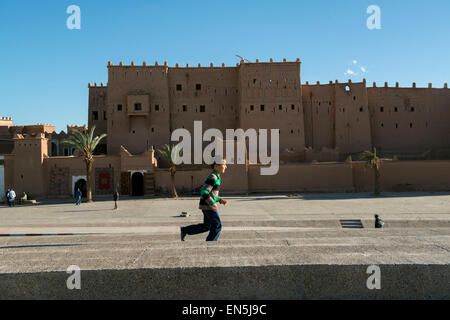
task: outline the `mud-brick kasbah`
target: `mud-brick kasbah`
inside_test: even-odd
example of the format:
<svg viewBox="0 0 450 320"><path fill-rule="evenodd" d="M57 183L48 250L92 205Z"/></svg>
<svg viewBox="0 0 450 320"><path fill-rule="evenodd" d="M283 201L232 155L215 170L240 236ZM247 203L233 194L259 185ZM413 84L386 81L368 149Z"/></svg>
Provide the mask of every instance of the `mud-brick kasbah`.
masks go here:
<svg viewBox="0 0 450 320"><path fill-rule="evenodd" d="M271 60L251 62L242 61L235 66L216 65L202 66L170 66L166 63L118 65L108 62L108 84L89 84L88 127L97 126L96 135L107 132L107 137L97 149L92 176L94 195L111 195L117 185L121 194L133 196L163 194L169 190L171 181L169 172L157 150L170 142L171 132L182 127L193 133L194 120L202 121L203 131L209 128L218 128L225 134L225 129L280 129L280 165L278 174L273 176L260 175L260 163L251 163L230 165L223 179L222 191L228 193L275 192L355 192L373 190L373 171L358 159L361 152L376 147L383 160L381 167L381 183L384 191L411 191L415 190L442 191L450 190L450 92L446 83L438 87L430 83L426 88L418 88L415 83L403 88L397 84L375 84L331 81L325 84L301 83L301 61L276 61ZM72 196L76 187L82 187L86 180L86 167L76 151L61 143L71 130L87 130L85 126L67 126L67 132L55 133L55 126L46 124L26 125L13 125L13 119L4 116L0 121L0 197L4 197L6 187L13 187L19 196L23 191L35 198ZM176 186L180 193L192 193L201 185L209 170L207 165L179 166L176 176Z"/></svg>

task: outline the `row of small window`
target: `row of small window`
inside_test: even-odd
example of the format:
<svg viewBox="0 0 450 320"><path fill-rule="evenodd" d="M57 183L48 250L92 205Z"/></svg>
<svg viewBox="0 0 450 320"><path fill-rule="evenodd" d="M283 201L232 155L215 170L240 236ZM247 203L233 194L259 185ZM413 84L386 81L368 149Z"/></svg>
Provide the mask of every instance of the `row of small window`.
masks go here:
<svg viewBox="0 0 450 320"><path fill-rule="evenodd" d="M260 105L260 111L264 111L265 109L265 105ZM255 107L254 109L254 105L250 105L250 111L254 111ZM283 108L283 106L282 105L278 105L278 110L282 110ZM295 106L293 103L291 106L291 110L295 110Z"/></svg>
<svg viewBox="0 0 450 320"><path fill-rule="evenodd" d="M410 107L410 112L414 112L415 110L415 108L414 107ZM380 107L380 112L384 112L384 107ZM394 112L398 112L398 107L394 107Z"/></svg>
<svg viewBox="0 0 450 320"><path fill-rule="evenodd" d="M206 109L205 105L200 105L200 112L205 112L206 110ZM188 110L188 109L187 105L183 105L182 107L182 111L185 112L189 111ZM196 111L197 113L197 108Z"/></svg>
<svg viewBox="0 0 450 320"><path fill-rule="evenodd" d="M397 122L395 125L395 128L399 128L399 126ZM384 127L384 123L381 123L380 125L383 129ZM413 127L413 123L410 123L409 126L411 128ZM428 122L426 122L425 125L425 127L428 127Z"/></svg>
<svg viewBox="0 0 450 320"><path fill-rule="evenodd" d="M181 85L183 84L177 84L176 87L176 91L182 91L183 86ZM196 90L199 91L200 91L202 87L201 84L196 84L195 87Z"/></svg>
<svg viewBox="0 0 450 320"><path fill-rule="evenodd" d="M153 134L155 131L155 130L152 126L151 131ZM132 130L132 133L134 134L137 132L134 130Z"/></svg>
<svg viewBox="0 0 450 320"><path fill-rule="evenodd" d="M364 112L364 108L362 107L360 107L359 112ZM340 111L345 112L345 108L341 108L343 109L340 109Z"/></svg>

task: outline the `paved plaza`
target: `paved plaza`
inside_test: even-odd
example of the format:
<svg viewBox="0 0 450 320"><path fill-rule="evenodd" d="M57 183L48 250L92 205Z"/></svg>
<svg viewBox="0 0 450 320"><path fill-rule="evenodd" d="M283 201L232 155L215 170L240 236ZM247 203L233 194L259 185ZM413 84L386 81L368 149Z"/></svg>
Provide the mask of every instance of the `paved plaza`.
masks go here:
<svg viewBox="0 0 450 320"><path fill-rule="evenodd" d="M70 263L89 269L176 266L218 266L267 264L316 263L450 263L450 193L420 194L389 194L377 199L368 194L295 194L228 197L230 203L225 207L221 206L220 212L224 227L218 243L205 243L206 234L188 236L186 243L179 242L179 226L202 222L202 213L197 208L198 198L165 199L161 198L153 199L126 198L120 201L118 211L112 210L113 202L108 199L99 199L95 203L76 206L71 203L57 204L51 201L33 206L1 207L0 212L0 234L16 235L0 237L1 272L65 270ZM361 219L364 229L343 229L340 223L340 219ZM374 229L374 213L378 214L387 222L384 229ZM25 234L58 234L62 233L76 234L65 236L19 236ZM189 218L179 217L182 211L190 212Z"/></svg>
<svg viewBox="0 0 450 320"><path fill-rule="evenodd" d="M366 265L436 265L448 268L450 261L450 193L387 193L379 199L365 193L361 194L289 194L234 196L226 197L229 201L226 207L219 207L224 227L219 242L204 242L208 233L187 237L186 243L180 241L179 226L202 222L202 213L197 208L199 200L195 197L175 200L160 198L124 198L119 203L119 211L112 210L114 203L108 199L100 198L95 203L76 206L72 202L61 203L48 200L35 206L0 207L0 275L24 273L63 272L71 265L77 265L83 270L158 270L214 267L225 268L325 265L344 267ZM341 228L341 219L361 219L364 228L356 229ZM374 213L378 214L387 222L384 229L374 229ZM190 217L179 217L182 211L190 212ZM47 236L24 236L42 234ZM74 235L56 235L63 233Z"/></svg>

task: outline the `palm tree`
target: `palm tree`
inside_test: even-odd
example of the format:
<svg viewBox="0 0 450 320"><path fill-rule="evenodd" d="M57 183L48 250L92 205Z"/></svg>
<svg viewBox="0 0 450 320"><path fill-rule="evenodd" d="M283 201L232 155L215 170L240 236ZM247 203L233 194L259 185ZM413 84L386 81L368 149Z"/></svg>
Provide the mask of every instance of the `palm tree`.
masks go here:
<svg viewBox="0 0 450 320"><path fill-rule="evenodd" d="M172 195L174 198L178 198L178 196L175 185L176 163L180 155L180 151L178 146L170 145L165 144L162 148L157 150L169 164L169 171L171 175L172 187Z"/></svg>
<svg viewBox="0 0 450 320"><path fill-rule="evenodd" d="M87 186L87 202L93 202L92 197L91 175L94 159L93 153L100 141L108 135L104 134L94 137L95 126L93 126L89 132L85 131L71 130L71 134L68 139L64 139L61 143L66 144L75 148L80 151L86 166Z"/></svg>
<svg viewBox="0 0 450 320"><path fill-rule="evenodd" d="M381 159L377 156L376 149L377 148L374 148L374 152L367 151L367 150L362 153L360 158L361 160L366 162L366 166L367 166L371 167L374 171L374 195L376 196L380 196L381 191L380 180L380 171L379 171L381 164Z"/></svg>

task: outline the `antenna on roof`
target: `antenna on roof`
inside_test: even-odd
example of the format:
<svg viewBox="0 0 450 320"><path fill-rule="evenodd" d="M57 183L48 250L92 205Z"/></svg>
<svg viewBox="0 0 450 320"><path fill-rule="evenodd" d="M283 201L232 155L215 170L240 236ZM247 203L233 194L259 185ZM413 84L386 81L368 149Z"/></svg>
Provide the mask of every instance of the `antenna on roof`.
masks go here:
<svg viewBox="0 0 450 320"><path fill-rule="evenodd" d="M250 63L250 61L236 54L236 57L240 58L242 62L243 61L249 63Z"/></svg>

